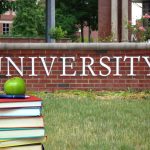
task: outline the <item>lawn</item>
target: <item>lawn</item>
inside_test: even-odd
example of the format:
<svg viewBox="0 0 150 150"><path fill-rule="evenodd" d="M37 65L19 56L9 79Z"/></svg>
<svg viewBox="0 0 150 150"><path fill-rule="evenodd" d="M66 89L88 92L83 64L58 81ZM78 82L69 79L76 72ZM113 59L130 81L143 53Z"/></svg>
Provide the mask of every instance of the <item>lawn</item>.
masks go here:
<svg viewBox="0 0 150 150"><path fill-rule="evenodd" d="M74 91L59 91L61 92L49 93L38 93L38 95L44 99L43 104L44 104L43 111L44 118L45 123L46 133L48 137L47 141L45 145L46 150L149 150L150 148L150 91L140 92L124 91L116 92L96 92L88 91L90 92Z"/></svg>

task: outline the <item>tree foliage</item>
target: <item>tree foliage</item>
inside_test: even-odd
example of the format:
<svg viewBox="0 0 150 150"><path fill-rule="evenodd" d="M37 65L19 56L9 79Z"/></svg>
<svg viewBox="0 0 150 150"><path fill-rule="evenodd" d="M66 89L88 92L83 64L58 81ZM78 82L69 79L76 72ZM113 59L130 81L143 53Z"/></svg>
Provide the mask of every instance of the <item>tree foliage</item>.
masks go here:
<svg viewBox="0 0 150 150"><path fill-rule="evenodd" d="M0 1L0 14L2 14L9 10L13 10L11 9L15 10L16 7L15 2L15 1L1 0Z"/></svg>
<svg viewBox="0 0 150 150"><path fill-rule="evenodd" d="M82 42L84 42L83 31L84 26L89 26L89 36L90 38L91 29L94 30L98 29L97 28L98 20L98 0L72 0L70 1L66 0L60 1L62 0L56 0L56 8L57 12L56 17L56 24L57 24L68 30L70 30L66 32L73 34L77 31L77 27L81 29ZM72 32L72 33L70 32L71 30Z"/></svg>
<svg viewBox="0 0 150 150"><path fill-rule="evenodd" d="M31 1L23 0L17 0L16 3L16 10L17 8L16 14L16 18L15 18L13 23L12 34L14 35L28 37L33 37L42 35L44 32L44 11L42 7L37 2L37 0L29 0Z"/></svg>
<svg viewBox="0 0 150 150"><path fill-rule="evenodd" d="M70 9L62 0L62 2L59 0L58 1L56 0L56 26L61 26L63 30L66 30L67 32L67 36L73 39L75 38L75 34L78 29L76 25L77 21L75 16L71 13L69 9Z"/></svg>
<svg viewBox="0 0 150 150"><path fill-rule="evenodd" d="M90 38L91 30L93 30L97 29L98 19L98 0L69 0L71 1L65 0L56 0L56 27L61 27L63 31L67 31L67 37L69 37L73 39L75 39L76 32L81 28L81 32L82 42L84 41L83 30L84 26L89 26L89 40ZM12 31L13 35L27 36L27 37L31 36L35 36L44 35L45 31L45 6L46 0L40 0L37 4L37 0L29 0L31 1L25 0L16 0L17 13L13 24L13 28Z"/></svg>

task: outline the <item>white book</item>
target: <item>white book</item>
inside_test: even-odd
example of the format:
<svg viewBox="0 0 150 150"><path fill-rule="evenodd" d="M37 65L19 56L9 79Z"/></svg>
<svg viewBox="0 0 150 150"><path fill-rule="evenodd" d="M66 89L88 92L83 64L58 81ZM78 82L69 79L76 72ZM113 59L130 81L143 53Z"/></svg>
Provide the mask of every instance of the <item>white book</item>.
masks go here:
<svg viewBox="0 0 150 150"><path fill-rule="evenodd" d="M43 137L45 132L44 129L45 128L37 128L39 129L35 128L31 128L33 129L25 129L9 130L1 130L0 133L0 140L15 139L26 138L30 138Z"/></svg>
<svg viewBox="0 0 150 150"><path fill-rule="evenodd" d="M26 107L41 107L42 106L42 102L40 101L34 101L32 102L28 101L24 101L26 102L14 102L0 103L0 108L13 108Z"/></svg>
<svg viewBox="0 0 150 150"><path fill-rule="evenodd" d="M42 150L42 145L40 144L38 145L32 145L22 146L12 147L2 148L2 150Z"/></svg>
<svg viewBox="0 0 150 150"><path fill-rule="evenodd" d="M26 128L30 127L28 128L39 127L44 127L43 117L1 117L0 120L0 128Z"/></svg>
<svg viewBox="0 0 150 150"><path fill-rule="evenodd" d="M8 109L0 109L0 117L15 116L40 116L41 112L41 108L40 107L37 107L33 108L22 108Z"/></svg>

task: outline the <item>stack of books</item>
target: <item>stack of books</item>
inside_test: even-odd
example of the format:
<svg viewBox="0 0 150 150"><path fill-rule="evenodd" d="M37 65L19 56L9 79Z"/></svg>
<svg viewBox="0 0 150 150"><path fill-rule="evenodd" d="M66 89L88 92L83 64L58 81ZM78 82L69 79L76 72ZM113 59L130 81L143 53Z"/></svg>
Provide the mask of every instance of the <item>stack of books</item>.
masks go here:
<svg viewBox="0 0 150 150"><path fill-rule="evenodd" d="M0 98L0 150L42 150L43 148L42 143L46 140L44 126L43 118L41 115L42 104L42 100L39 98L34 96L30 96L30 97L22 99L23 98Z"/></svg>

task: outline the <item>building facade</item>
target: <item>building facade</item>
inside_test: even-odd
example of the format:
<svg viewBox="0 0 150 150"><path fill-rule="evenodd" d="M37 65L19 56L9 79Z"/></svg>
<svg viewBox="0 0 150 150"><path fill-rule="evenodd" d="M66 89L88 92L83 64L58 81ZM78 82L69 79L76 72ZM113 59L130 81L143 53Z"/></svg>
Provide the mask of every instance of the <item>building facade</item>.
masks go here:
<svg viewBox="0 0 150 150"><path fill-rule="evenodd" d="M127 26L128 21L130 21L132 17L131 10L132 2L138 3L142 3L143 15L146 13L150 13L150 0L99 0L99 18L98 22L99 34L98 36L101 38L105 38L111 36L114 42L126 42L130 41L130 35L128 31Z"/></svg>
<svg viewBox="0 0 150 150"><path fill-rule="evenodd" d="M111 36L114 42L122 41L123 42L127 42L129 39L128 28L127 30L126 25L129 19L130 21L131 19L131 0L99 0L99 9L98 14L99 12L99 19L98 21L99 25L98 24L99 31L99 37L101 38L105 38Z"/></svg>
<svg viewBox="0 0 150 150"><path fill-rule="evenodd" d="M15 11L11 10L9 10L3 14L0 14L0 35L4 35L9 34L10 30L12 26L13 20L15 16ZM11 0L9 1L13 1L15 0Z"/></svg>

